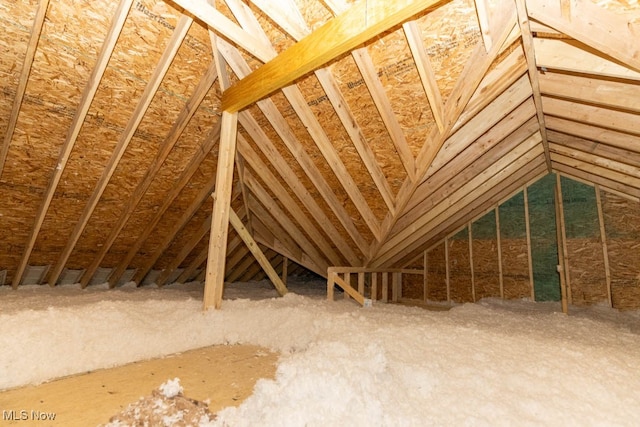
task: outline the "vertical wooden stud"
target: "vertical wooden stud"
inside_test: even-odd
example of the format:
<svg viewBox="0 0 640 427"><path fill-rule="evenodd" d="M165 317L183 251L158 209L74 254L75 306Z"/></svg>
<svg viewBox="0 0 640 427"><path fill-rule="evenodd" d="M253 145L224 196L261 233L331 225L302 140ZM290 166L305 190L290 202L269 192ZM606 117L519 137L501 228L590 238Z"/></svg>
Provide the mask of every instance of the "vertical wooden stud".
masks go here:
<svg viewBox="0 0 640 427"><path fill-rule="evenodd" d="M529 207L528 202L528 194L527 187L524 187L523 190L524 199L525 221L526 236L527 248L528 266L528 270L530 282L531 300L535 302L535 291L533 274L532 255L531 239L530 224Z"/></svg>
<svg viewBox="0 0 640 427"><path fill-rule="evenodd" d="M400 272L393 272L392 275L392 302L398 302L398 301L401 296L401 285L402 277Z"/></svg>
<svg viewBox="0 0 640 427"><path fill-rule="evenodd" d="M473 239L472 226L472 222L468 222L468 230L469 252L470 265L471 283L472 301L476 303L475 280L474 270L473 251Z"/></svg>
<svg viewBox="0 0 640 427"><path fill-rule="evenodd" d="M599 221L601 241L602 244L603 256L605 271L606 289L609 306L613 308L613 304L611 288L611 277L608 253L606 231L604 222L604 218L601 199L600 188L597 184L595 187L597 208Z"/></svg>
<svg viewBox="0 0 640 427"><path fill-rule="evenodd" d="M351 286L351 274L347 272L345 273L344 274L344 281ZM344 299L348 299L351 297L347 294L349 293L345 291L344 294Z"/></svg>
<svg viewBox="0 0 640 427"><path fill-rule="evenodd" d="M334 295L335 277L336 273L330 268L328 269L327 280L327 299L330 301L334 301Z"/></svg>
<svg viewBox="0 0 640 427"><path fill-rule="evenodd" d="M423 280L423 301L426 303L428 299L428 254L426 250L425 249L423 256L424 273Z"/></svg>
<svg viewBox="0 0 640 427"><path fill-rule="evenodd" d="M377 277L378 279L378 273L372 271L371 276L371 295L370 299L373 301L377 301L377 288L378 282Z"/></svg>
<svg viewBox="0 0 640 427"><path fill-rule="evenodd" d="M565 273L565 278L567 297L567 303L572 305L572 291L571 286L569 260L567 243L566 242L566 232L564 212L563 199L561 183L561 178L559 174L556 174L556 180L558 203L558 207L560 226L563 258L564 262L563 266Z"/></svg>
<svg viewBox="0 0 640 427"><path fill-rule="evenodd" d="M504 285L503 270L501 240L500 224L499 213L499 208L497 205L495 209L496 231L497 242L498 260L499 283L500 289L500 297L504 300Z"/></svg>
<svg viewBox="0 0 640 427"><path fill-rule="evenodd" d="M283 255L282 258L282 281L285 286L287 285L288 269L288 259L287 257Z"/></svg>
<svg viewBox="0 0 640 427"><path fill-rule="evenodd" d="M446 287L447 299L447 303L451 304L450 280L449 251L449 238L445 236L445 267Z"/></svg>
<svg viewBox="0 0 640 427"><path fill-rule="evenodd" d="M388 301L388 272L383 272L382 275L382 301L385 303L389 302Z"/></svg>
<svg viewBox="0 0 640 427"><path fill-rule="evenodd" d="M556 219L556 224L558 252L558 262L557 269L560 278L561 296L562 313L568 314L567 287L565 278L564 257L564 252L562 248L562 233L560 221L561 211L559 199L561 198L560 190L558 185L559 179L559 175L556 175L558 180L554 188Z"/></svg>
<svg viewBox="0 0 640 427"><path fill-rule="evenodd" d="M220 142L216 175L216 190L212 218L212 222L209 246L203 304L205 310L212 306L216 309L220 309L223 291L230 206L233 178L233 168L235 155L237 127L237 113L230 113L223 110L222 117Z"/></svg>
<svg viewBox="0 0 640 427"><path fill-rule="evenodd" d="M360 271L359 273L358 271L358 292L364 296L365 284L365 273L364 271Z"/></svg>

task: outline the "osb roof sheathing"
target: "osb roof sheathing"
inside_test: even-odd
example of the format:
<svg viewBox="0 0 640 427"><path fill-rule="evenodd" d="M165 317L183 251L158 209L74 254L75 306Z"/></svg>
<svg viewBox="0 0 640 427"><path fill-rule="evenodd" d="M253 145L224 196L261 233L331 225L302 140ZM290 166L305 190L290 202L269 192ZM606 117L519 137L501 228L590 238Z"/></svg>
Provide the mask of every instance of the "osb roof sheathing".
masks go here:
<svg viewBox="0 0 640 427"><path fill-rule="evenodd" d="M368 40L239 112L239 136L232 205L277 267L283 255L321 275L329 265L403 266L483 210L550 170L585 180L633 200L640 198L640 54L631 41L640 33L640 5L629 1L489 0L450 0L431 4L407 20L370 36ZM5 29L0 38L0 133L4 138L0 182L0 239L7 249L0 251L0 270L7 270L6 284L20 284L26 265L51 265L50 273L42 282L56 282L55 268L90 269L81 280L86 286L97 268L137 269L137 283L144 281L144 271L184 268L201 259L208 243L207 224L216 169L221 101L227 88L241 85L250 72L260 73L263 62L236 43L223 27L212 29L194 15L198 0L134 0L68 158L61 154L119 4L73 0L33 0L0 4L0 21ZM262 41L261 57L276 57L335 17L351 13L359 2L306 0L266 1L210 0L231 26ZM180 19L195 18L129 140L125 136L142 98ZM236 233L230 232L227 278L261 277ZM24 93L20 91L31 40L37 42ZM222 73L210 87L202 83L217 56ZM34 26L39 5L47 5L41 32ZM9 133L15 100L22 96L14 131ZM192 113L180 132L175 128Z"/></svg>

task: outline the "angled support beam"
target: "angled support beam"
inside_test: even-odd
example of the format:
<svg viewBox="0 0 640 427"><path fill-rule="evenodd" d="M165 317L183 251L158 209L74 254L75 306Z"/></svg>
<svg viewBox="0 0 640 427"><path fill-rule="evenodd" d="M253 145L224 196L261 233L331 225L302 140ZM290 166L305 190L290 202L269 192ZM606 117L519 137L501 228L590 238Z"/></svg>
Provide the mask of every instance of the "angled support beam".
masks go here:
<svg viewBox="0 0 640 427"><path fill-rule="evenodd" d="M640 71L640 45L638 41L638 34L634 34L632 21L625 19L625 15L616 15L589 1L578 1L572 2L568 18L562 15L567 15L566 7L563 12L561 3L556 0L536 0L527 3L528 13L530 17L563 33L607 55L616 59L635 71Z"/></svg>
<svg viewBox="0 0 640 427"><path fill-rule="evenodd" d="M146 172L143 178L129 198L115 225L111 228L111 232L95 258L82 277L81 284L83 288L87 286L95 272L124 227L148 189L184 130L211 88L217 77L215 65L213 61L195 89L191 97L182 110L171 129L165 138L152 164Z"/></svg>
<svg viewBox="0 0 640 427"><path fill-rule="evenodd" d="M223 291L229 219L231 208L231 198L233 179L233 170L236 148L237 124L237 113L223 112L221 120L221 133L216 174L216 193L212 216L211 232L209 242L209 251L203 302L203 306L205 310L211 307L219 309L221 305Z"/></svg>
<svg viewBox="0 0 640 427"><path fill-rule="evenodd" d="M290 84L298 78L318 68L376 36L440 2L439 0L399 0L391 2L383 0L369 0L358 2L342 15L332 19L308 36L233 86L223 94L222 109L228 111L238 111Z"/></svg>
<svg viewBox="0 0 640 427"><path fill-rule="evenodd" d="M107 66L132 4L134 0L121 0L116 10L110 27L104 41L94 67L85 88L64 142L61 148L56 167L50 180L41 205L36 215L35 221L31 231L29 239L26 245L18 268L13 278L12 286L16 288L22 279L25 269L48 210L70 155L89 109Z"/></svg>
<svg viewBox="0 0 640 427"><path fill-rule="evenodd" d="M533 39L529 24L525 0L515 0L518 17L518 23L520 28L525 56L527 61L528 73L533 92L533 96L536 107L537 115L538 120L542 137L542 142L545 152L545 159L548 171L551 172L551 162L549 152L549 147L541 96L540 86L538 77L538 73L533 45Z"/></svg>
<svg viewBox="0 0 640 427"><path fill-rule="evenodd" d="M29 78L31 69L42 30L47 10L49 4L49 0L40 0L32 26L30 39L27 47L18 85L2 147L0 149L0 177L2 176L8 152L14 133L26 88Z"/></svg>
<svg viewBox="0 0 640 427"><path fill-rule="evenodd" d="M286 287L271 265L269 261L260 249L255 241L244 226L242 222L233 209L230 209L229 218L231 224L242 239L274 285L280 296L284 296L288 292Z"/></svg>

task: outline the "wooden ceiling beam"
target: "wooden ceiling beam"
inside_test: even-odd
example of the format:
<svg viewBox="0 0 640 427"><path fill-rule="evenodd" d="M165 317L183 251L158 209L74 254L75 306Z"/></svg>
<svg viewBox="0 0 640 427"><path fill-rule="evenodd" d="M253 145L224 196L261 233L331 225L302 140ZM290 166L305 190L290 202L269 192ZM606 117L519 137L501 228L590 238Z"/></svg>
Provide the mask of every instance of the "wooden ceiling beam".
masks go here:
<svg viewBox="0 0 640 427"><path fill-rule="evenodd" d="M120 161L154 97L193 21L190 16L182 15L178 22L161 58L147 84L144 91L117 144L97 184L73 230L54 268L50 271L48 280L52 284L56 283L69 258L97 205Z"/></svg>
<svg viewBox="0 0 640 427"><path fill-rule="evenodd" d="M118 264L111 274L109 280L110 286L113 288L152 232L158 224L164 214L179 195L198 169L201 163L214 147L218 141L220 135L221 125L219 120L203 141L201 147L197 150L174 184L170 192L165 196L163 204L157 211L152 219L148 222L147 227L143 230L129 250L126 255ZM215 177L212 177L209 182L205 187L211 190L215 185Z"/></svg>
<svg viewBox="0 0 640 427"><path fill-rule="evenodd" d="M640 45L637 41L639 34L634 34L632 22L623 15L613 13L589 1L581 1L571 2L570 16L563 16L560 3L555 0L536 0L527 2L529 16L557 30L562 33L566 34L619 61L632 70L640 71Z"/></svg>
<svg viewBox="0 0 640 427"><path fill-rule="evenodd" d="M313 113L302 93L296 85L290 85L282 88L284 94L298 116L305 126L311 137L354 204L375 238L379 238L379 223L361 192L317 118ZM393 212L393 199L389 185L380 168L367 145L363 141L364 137L359 129L354 131L355 118L344 108L337 107L346 103L339 93L336 83L327 71L317 70L316 75L325 92L336 109L338 115L359 152L389 210ZM253 35L264 40L269 40L255 17L244 3L237 0L228 0L227 3L242 26ZM242 74L236 73L243 81L250 76L248 67L240 67L235 68L243 68ZM276 55L275 49L271 46L271 52Z"/></svg>
<svg viewBox="0 0 640 427"><path fill-rule="evenodd" d="M269 98L257 103L260 109L299 164L338 219L356 245L363 253L367 253L368 245L355 226L352 219L344 207L343 202L339 201L334 191L328 184L311 158L297 138L276 106ZM241 77L249 71L248 65L235 48L222 40L218 40L218 46L225 59L237 75ZM249 116L247 111L243 111L239 116L242 125L248 132L250 127L255 132L263 133L253 118ZM260 142L257 144L262 148L263 142L268 140L264 138L251 137ZM272 153L277 152L274 147Z"/></svg>
<svg viewBox="0 0 640 427"><path fill-rule="evenodd" d="M233 86L223 94L222 109L228 111L238 111L290 84L302 76L319 68L343 54L348 52L376 36L421 12L440 3L440 0L399 0L391 2L383 0L359 1L344 13L330 20L308 36L285 51Z"/></svg>
<svg viewBox="0 0 640 427"><path fill-rule="evenodd" d="M596 184L607 190L618 194L622 194L635 200L640 199L640 190L620 182L592 172L593 165L586 163L557 156L552 152L552 164L555 172L568 175L584 182L588 182L592 184Z"/></svg>
<svg viewBox="0 0 640 427"><path fill-rule="evenodd" d="M531 33L525 0L515 0L519 26L526 60L528 69L528 75L533 92L533 96L536 107L536 114L538 119L542 141L545 153L545 159L549 172L551 172L551 165L545 121L542 105L540 86L538 78L538 71L536 66L536 62L533 46L533 38Z"/></svg>
<svg viewBox="0 0 640 427"><path fill-rule="evenodd" d="M377 70L366 47L352 49L351 54L362 76L371 96L392 140L402 164L408 176L411 181L415 180L415 160L408 142L405 137L401 126L396 115L393 111L391 103L377 73ZM327 6L333 12L334 16L346 12L350 6L345 0L324 1Z"/></svg>
<svg viewBox="0 0 640 427"><path fill-rule="evenodd" d="M186 127L216 80L217 74L215 64L212 62L178 116L169 132L161 144L158 152L142 179L126 202L116 223L111 227L111 231L91 263L83 275L80 283L83 288L87 286L106 255L140 202Z"/></svg>
<svg viewBox="0 0 640 427"><path fill-rule="evenodd" d="M31 69L39 42L49 3L49 0L40 0L35 15L30 37L22 66L22 68L11 111L7 128L5 133L2 147L0 149L0 179L2 176L7 155L14 133L29 78Z"/></svg>
<svg viewBox="0 0 640 427"><path fill-rule="evenodd" d="M29 238L24 250L17 270L13 277L12 285L15 289L19 285L43 223L70 155L89 109L107 66L112 53L123 27L132 4L134 0L121 0L117 7L93 69L83 92L67 135L61 148L56 167L50 179L41 204L36 215Z"/></svg>
<svg viewBox="0 0 640 427"><path fill-rule="evenodd" d="M176 280L176 283L185 283L193 277L198 268L202 266L206 261L208 253L208 244L198 254L184 270Z"/></svg>

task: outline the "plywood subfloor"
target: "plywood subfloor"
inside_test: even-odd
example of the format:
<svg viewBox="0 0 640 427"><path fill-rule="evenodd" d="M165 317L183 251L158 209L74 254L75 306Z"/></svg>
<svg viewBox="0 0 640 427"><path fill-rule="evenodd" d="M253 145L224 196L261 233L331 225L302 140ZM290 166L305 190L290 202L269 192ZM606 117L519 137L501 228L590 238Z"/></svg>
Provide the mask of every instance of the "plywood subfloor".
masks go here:
<svg viewBox="0 0 640 427"><path fill-rule="evenodd" d="M57 380L37 386L29 386L10 390L0 393L0 426L35 424L45 426L94 426L108 422L110 417L118 413L130 403L137 401L140 397L148 395L168 379L179 378L186 396L201 401L210 401L209 408L212 414L227 406L236 406L252 394L255 383L261 378L274 378L278 355L260 347L240 345L236 346L216 346L193 350L163 358L133 363L125 366L101 370ZM55 413L55 422L34 421L34 413ZM9 421L6 416L11 410L17 419L26 414L27 420Z"/></svg>

